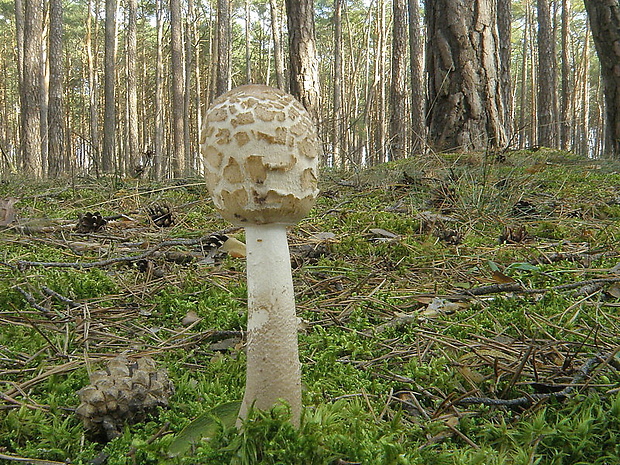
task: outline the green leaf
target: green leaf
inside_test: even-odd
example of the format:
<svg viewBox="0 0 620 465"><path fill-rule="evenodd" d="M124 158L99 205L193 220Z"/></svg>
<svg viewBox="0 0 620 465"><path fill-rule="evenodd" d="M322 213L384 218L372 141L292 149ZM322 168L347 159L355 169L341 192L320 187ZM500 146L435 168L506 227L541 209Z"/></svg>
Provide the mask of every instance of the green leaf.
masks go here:
<svg viewBox="0 0 620 465"><path fill-rule="evenodd" d="M512 269L524 271L532 271L536 272L541 271L539 267L526 262L516 262L518 263L513 263L506 268L507 269Z"/></svg>
<svg viewBox="0 0 620 465"><path fill-rule="evenodd" d="M216 432L220 424L226 427L231 427L236 423L241 403L240 401L234 401L219 405L207 412L199 416L186 426L175 438L170 445L168 451L169 455L173 457L186 453L189 448L204 438L211 438Z"/></svg>

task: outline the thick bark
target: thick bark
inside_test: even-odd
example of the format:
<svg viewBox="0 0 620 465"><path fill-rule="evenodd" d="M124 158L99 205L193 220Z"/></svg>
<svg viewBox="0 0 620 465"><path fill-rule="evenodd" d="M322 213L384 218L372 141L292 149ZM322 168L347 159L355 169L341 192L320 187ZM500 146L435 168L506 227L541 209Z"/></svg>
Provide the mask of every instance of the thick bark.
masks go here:
<svg viewBox="0 0 620 465"><path fill-rule="evenodd" d="M407 102L406 87L407 29L407 11L406 0L393 0L392 30L393 34L391 64L390 101L389 132L390 144L389 156L391 160L405 158L408 134L406 111Z"/></svg>
<svg viewBox="0 0 620 465"><path fill-rule="evenodd" d="M420 28L420 9L418 0L408 0L409 24L410 64L411 94L411 151L415 153L423 150L426 142L426 134L425 111L426 106L425 97L426 93L425 89L423 64L424 46L421 35Z"/></svg>
<svg viewBox="0 0 620 465"><path fill-rule="evenodd" d="M64 65L63 42L63 9L62 0L50 0L49 63L50 72L48 134L49 149L48 154L48 176L55 177L68 169L68 159L65 147L65 127L64 96Z"/></svg>
<svg viewBox="0 0 620 465"><path fill-rule="evenodd" d="M184 141L185 137L184 126L184 78L183 51L181 9L180 0L170 0L170 20L171 42L172 92L172 124L173 140L172 169L174 177L178 178L185 175L185 145Z"/></svg>
<svg viewBox="0 0 620 465"><path fill-rule="evenodd" d="M557 81L555 47L555 40L552 26L550 4L549 0L537 0L538 24L538 102L537 106L538 114L538 145L550 147L556 147L558 142L557 113Z"/></svg>
<svg viewBox="0 0 620 465"><path fill-rule="evenodd" d="M427 64L429 75L429 102L432 102L428 120L431 143L438 150L482 150L503 147L507 141L505 126L505 113L501 85L501 68L495 0L474 0L472 5L450 0L434 0L426 4L429 43Z"/></svg>
<svg viewBox="0 0 620 465"><path fill-rule="evenodd" d="M105 101L104 120L103 151L101 168L104 173L108 173L113 171L116 160L116 101L115 88L116 60L116 20L117 0L105 0L106 17L105 22L104 89L104 97Z"/></svg>
<svg viewBox="0 0 620 465"><path fill-rule="evenodd" d="M603 82L605 101L606 130L605 145L605 154L616 159L620 158L620 18L620 2L616 0L584 0L588 15L593 37L600 63Z"/></svg>
<svg viewBox="0 0 620 465"><path fill-rule="evenodd" d="M319 95L319 86L318 65L316 54L314 15L314 0L286 0L286 7L288 24L290 63L290 86L291 94L299 100L310 114L314 121L318 123Z"/></svg>
<svg viewBox="0 0 620 465"><path fill-rule="evenodd" d="M22 127L21 140L22 166L26 174L38 178L43 176L43 170L41 152L41 116L40 112L41 100L41 74L42 20L43 4L42 0L24 0L24 14L23 65L22 98L21 107Z"/></svg>

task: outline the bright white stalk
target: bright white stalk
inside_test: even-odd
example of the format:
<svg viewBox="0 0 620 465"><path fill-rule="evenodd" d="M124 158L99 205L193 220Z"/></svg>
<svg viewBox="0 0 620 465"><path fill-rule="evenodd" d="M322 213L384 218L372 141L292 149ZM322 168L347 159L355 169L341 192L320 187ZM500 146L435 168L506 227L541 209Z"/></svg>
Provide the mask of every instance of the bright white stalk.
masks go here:
<svg viewBox="0 0 620 465"><path fill-rule="evenodd" d="M298 352L297 320L286 227L282 224L266 224L262 225L246 225L247 276L248 300L247 349L247 372L245 393L239 417L246 418L249 409L253 407L266 411L282 400L290 405L292 423L298 425L302 407L301 396L301 367Z"/></svg>

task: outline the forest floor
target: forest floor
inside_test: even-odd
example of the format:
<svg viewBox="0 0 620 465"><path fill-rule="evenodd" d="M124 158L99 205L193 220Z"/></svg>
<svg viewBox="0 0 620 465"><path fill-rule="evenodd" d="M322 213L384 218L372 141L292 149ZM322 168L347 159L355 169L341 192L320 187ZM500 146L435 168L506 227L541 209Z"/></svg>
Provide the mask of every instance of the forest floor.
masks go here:
<svg viewBox="0 0 620 465"><path fill-rule="evenodd" d="M244 258L228 254L212 234L224 233L243 242L243 230L231 228L214 210L200 178L159 184L145 180L76 178L38 184L10 178L0 183L0 199L19 198L13 207L5 200L0 244L0 458L10 463L145 464L620 464L620 163L583 159L566 153L542 149L497 155L449 154L396 162L354 172L324 171L317 208L289 234L300 328L305 410L299 430L289 426L285 407L251 417L240 435L227 419L210 417L243 396L245 369L243 346L246 300ZM93 440L75 411L80 403L78 391L89 384L89 375L119 354L152 358L174 384L174 394L149 416L119 428L118 437L106 443ZM100 211L107 224L87 216Z"/></svg>

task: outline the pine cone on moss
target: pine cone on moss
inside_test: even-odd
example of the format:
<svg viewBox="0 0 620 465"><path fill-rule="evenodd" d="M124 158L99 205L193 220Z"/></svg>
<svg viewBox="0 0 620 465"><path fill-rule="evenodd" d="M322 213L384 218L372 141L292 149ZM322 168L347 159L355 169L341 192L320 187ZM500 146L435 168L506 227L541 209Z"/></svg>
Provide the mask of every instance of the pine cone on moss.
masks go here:
<svg viewBox="0 0 620 465"><path fill-rule="evenodd" d="M76 410L76 414L81 417L86 429L95 438L105 441L109 441L120 435L124 424L138 423L145 420L147 416L155 412L158 406L168 406L168 400L174 391L174 387L167 374L166 370L158 370L154 361L148 357L130 360L122 355L109 361L105 370L93 372L90 376L91 384L81 389L78 393L81 402Z"/></svg>
<svg viewBox="0 0 620 465"><path fill-rule="evenodd" d="M81 233L87 233L96 232L102 229L108 222L101 216L100 212L88 212L85 214L79 215L77 224L75 228L76 232Z"/></svg>
<svg viewBox="0 0 620 465"><path fill-rule="evenodd" d="M154 224L160 227L171 227L174 223L174 217L171 209L169 206L161 204L154 204L148 208L148 212L150 217Z"/></svg>

